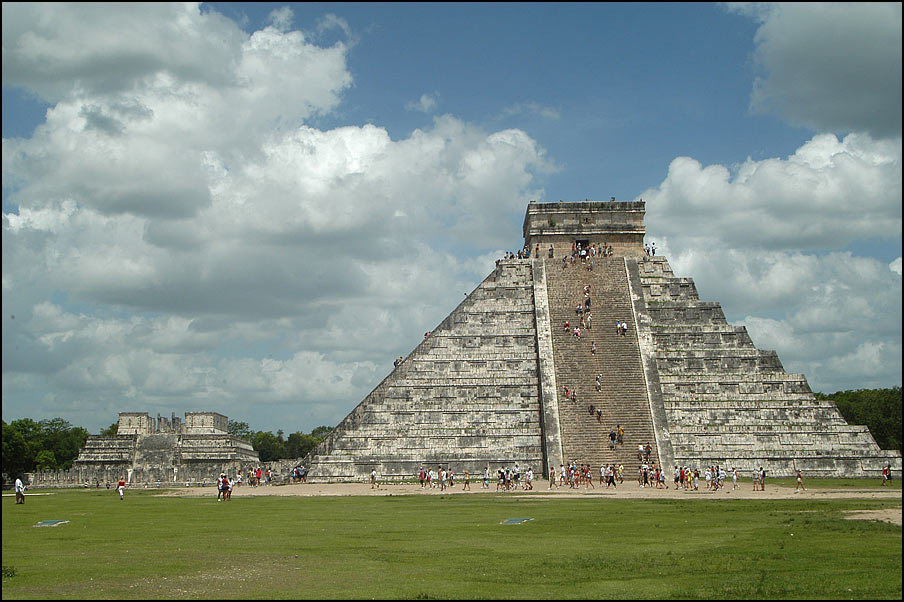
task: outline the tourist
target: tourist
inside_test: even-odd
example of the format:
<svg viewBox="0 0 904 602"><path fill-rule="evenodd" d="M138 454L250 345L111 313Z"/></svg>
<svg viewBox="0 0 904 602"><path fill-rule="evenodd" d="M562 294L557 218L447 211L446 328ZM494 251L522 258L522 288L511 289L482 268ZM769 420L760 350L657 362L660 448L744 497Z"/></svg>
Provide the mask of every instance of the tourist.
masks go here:
<svg viewBox="0 0 904 602"><path fill-rule="evenodd" d="M595 342L592 342L591 345L591 355L595 355L596 353L596 346Z"/></svg>
<svg viewBox="0 0 904 602"><path fill-rule="evenodd" d="M623 426L622 428L619 423L619 425L617 425L617 442L620 446L624 444L624 436L625 432Z"/></svg>
<svg viewBox="0 0 904 602"><path fill-rule="evenodd" d="M807 491L803 484L803 478L801 470L797 468L797 483L795 493L797 493L802 490L803 491Z"/></svg>
<svg viewBox="0 0 904 602"><path fill-rule="evenodd" d="M228 477L225 473L221 473L220 477L218 481L218 502L220 499L220 494L222 494L222 500L228 500L230 491L230 481Z"/></svg>
<svg viewBox="0 0 904 602"><path fill-rule="evenodd" d="M611 430L609 434L609 449L612 450L615 448L616 443L617 439L617 435L615 430Z"/></svg>
<svg viewBox="0 0 904 602"><path fill-rule="evenodd" d="M124 476L121 475L118 482L117 486L117 490L119 494L121 500L123 500L124 496L124 490L126 486L126 483L124 479Z"/></svg>
<svg viewBox="0 0 904 602"><path fill-rule="evenodd" d="M373 489L378 488L377 483L377 474L375 469L372 469L371 474L370 472L370 477L372 488Z"/></svg>
<svg viewBox="0 0 904 602"><path fill-rule="evenodd" d="M602 386L603 377L602 373L599 373L596 378L596 387L598 392L601 392Z"/></svg>
<svg viewBox="0 0 904 602"><path fill-rule="evenodd" d="M21 479L22 478L17 477L15 481L15 492L16 504L25 504L25 497L24 493L25 491L25 487Z"/></svg>
<svg viewBox="0 0 904 602"><path fill-rule="evenodd" d="M737 489L741 486L738 485L738 479L737 468L733 466L732 471L732 476L733 484L732 491Z"/></svg>
<svg viewBox="0 0 904 602"><path fill-rule="evenodd" d="M528 467L525 477L525 490L532 490L533 488L532 483L534 475L532 469Z"/></svg>
<svg viewBox="0 0 904 602"><path fill-rule="evenodd" d="M765 491L766 472L761 466L760 471L760 489L761 491Z"/></svg>
<svg viewBox="0 0 904 602"><path fill-rule="evenodd" d="M758 491L759 489L759 483L760 473L755 467L753 470L753 491Z"/></svg>
<svg viewBox="0 0 904 602"><path fill-rule="evenodd" d="M470 491L470 478L469 471L465 470L465 479L463 489L463 491L466 490Z"/></svg>
<svg viewBox="0 0 904 602"><path fill-rule="evenodd" d="M425 487L426 475L425 471L423 467L421 467L420 466L418 475L421 488L423 489Z"/></svg>
<svg viewBox="0 0 904 602"><path fill-rule="evenodd" d="M484 488L488 489L489 485L490 474L489 467L487 464L485 467L484 475L483 488Z"/></svg>
<svg viewBox="0 0 904 602"><path fill-rule="evenodd" d="M891 471L890 464L887 464L882 470L882 475L883 479L881 485L885 486L887 482L892 480L892 475Z"/></svg>
<svg viewBox="0 0 904 602"><path fill-rule="evenodd" d="M675 466L674 477L674 482L676 491L677 490L679 489L680 477L680 470L678 466Z"/></svg>
<svg viewBox="0 0 904 602"><path fill-rule="evenodd" d="M588 330L591 329L592 317L591 313L587 313L586 316L586 327Z"/></svg>
<svg viewBox="0 0 904 602"><path fill-rule="evenodd" d="M610 464L607 469L606 476L607 474L607 482L606 486L608 490L610 485L615 488L617 488L615 481L614 467Z"/></svg>
<svg viewBox="0 0 904 602"><path fill-rule="evenodd" d="M596 410L596 414L598 423L601 423L602 412L600 408L597 408Z"/></svg>
<svg viewBox="0 0 904 602"><path fill-rule="evenodd" d="M549 465L548 482L548 489L552 489L553 485L557 487L555 470L553 465Z"/></svg>

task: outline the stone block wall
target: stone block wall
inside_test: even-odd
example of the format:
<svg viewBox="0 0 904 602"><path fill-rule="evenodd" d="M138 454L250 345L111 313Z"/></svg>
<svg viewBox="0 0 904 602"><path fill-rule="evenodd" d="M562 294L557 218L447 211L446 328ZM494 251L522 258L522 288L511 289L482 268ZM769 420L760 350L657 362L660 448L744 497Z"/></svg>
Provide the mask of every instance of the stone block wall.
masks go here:
<svg viewBox="0 0 904 602"><path fill-rule="evenodd" d="M155 429L152 420L147 412L121 412L119 415L118 427L117 434L122 435L143 434L152 433Z"/></svg>
<svg viewBox="0 0 904 602"><path fill-rule="evenodd" d="M523 229L526 246L533 250L539 244L541 256L545 257L549 246L553 246L559 259L564 252L570 253L572 243L578 239L590 244L606 244L614 247L616 255L626 255L639 256L643 254L644 220L645 206L644 202L569 202L565 203L530 203L526 212Z"/></svg>
<svg viewBox="0 0 904 602"><path fill-rule="evenodd" d="M226 433L228 430L228 418L221 414L213 412L185 412L185 426L183 432L188 433Z"/></svg>

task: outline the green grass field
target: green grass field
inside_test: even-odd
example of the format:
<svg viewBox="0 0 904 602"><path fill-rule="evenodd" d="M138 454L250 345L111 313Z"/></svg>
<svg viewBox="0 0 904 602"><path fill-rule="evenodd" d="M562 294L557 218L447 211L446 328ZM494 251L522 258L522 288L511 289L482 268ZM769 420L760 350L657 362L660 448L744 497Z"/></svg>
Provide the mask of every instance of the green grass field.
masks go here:
<svg viewBox="0 0 904 602"><path fill-rule="evenodd" d="M517 498L505 495L346 497L243 497L217 504L214 490L208 498L157 497L155 490L129 490L124 502L111 490L70 490L47 496L30 495L25 505L15 506L13 497L2 498L3 598L315 598L529 598L707 598L902 598L902 527L877 521L843 520L844 511L901 507L900 500L815 500L802 497L788 500L561 498ZM40 520L69 520L69 524L48 528L33 528ZM507 518L533 518L521 525L501 525Z"/></svg>

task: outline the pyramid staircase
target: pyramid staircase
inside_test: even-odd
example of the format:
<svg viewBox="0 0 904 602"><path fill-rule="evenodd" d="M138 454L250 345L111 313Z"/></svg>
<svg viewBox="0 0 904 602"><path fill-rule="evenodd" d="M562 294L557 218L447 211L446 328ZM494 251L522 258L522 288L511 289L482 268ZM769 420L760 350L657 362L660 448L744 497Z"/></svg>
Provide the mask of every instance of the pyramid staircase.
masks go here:
<svg viewBox="0 0 904 602"><path fill-rule="evenodd" d="M659 464L659 454L655 438L640 349L637 338L631 297L623 256L595 257L592 271L578 261L563 269L561 259L545 259L558 399L559 419L564 460L591 464L595 473L602 464L624 465L628 475L640 464L637 445L652 446L651 462ZM581 324L576 309L585 300L584 285L590 285L592 328L583 330L580 339L572 335L573 327ZM610 450L609 433L620 425L625 429L624 443ZM629 324L627 335L617 334L615 326L619 320ZM564 386L577 391L577 401L564 398ZM603 374L601 391L597 391L596 376ZM597 418L595 408L602 408L601 420ZM591 342L596 342L596 354L591 353ZM566 332L563 326L566 321L572 325ZM588 410L593 404L594 414Z"/></svg>

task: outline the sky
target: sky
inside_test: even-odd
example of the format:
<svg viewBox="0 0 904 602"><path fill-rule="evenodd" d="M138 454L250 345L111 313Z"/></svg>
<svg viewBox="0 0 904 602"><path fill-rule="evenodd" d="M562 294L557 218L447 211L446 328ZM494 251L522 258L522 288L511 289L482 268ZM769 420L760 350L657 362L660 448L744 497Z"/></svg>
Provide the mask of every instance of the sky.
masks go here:
<svg viewBox="0 0 904 602"><path fill-rule="evenodd" d="M693 278L702 300L720 302L730 323L745 325L758 348L776 350L787 372L804 374L814 392L901 386L902 111L901 4L566 4L370 4L360 3L68 4L2 3L2 420L61 417L96 434L125 410L180 415L187 411L215 411L260 430L295 432L338 423L391 371L394 358L405 356L492 271L495 259L523 244L521 224L529 201L645 200L647 236L680 277Z"/></svg>

